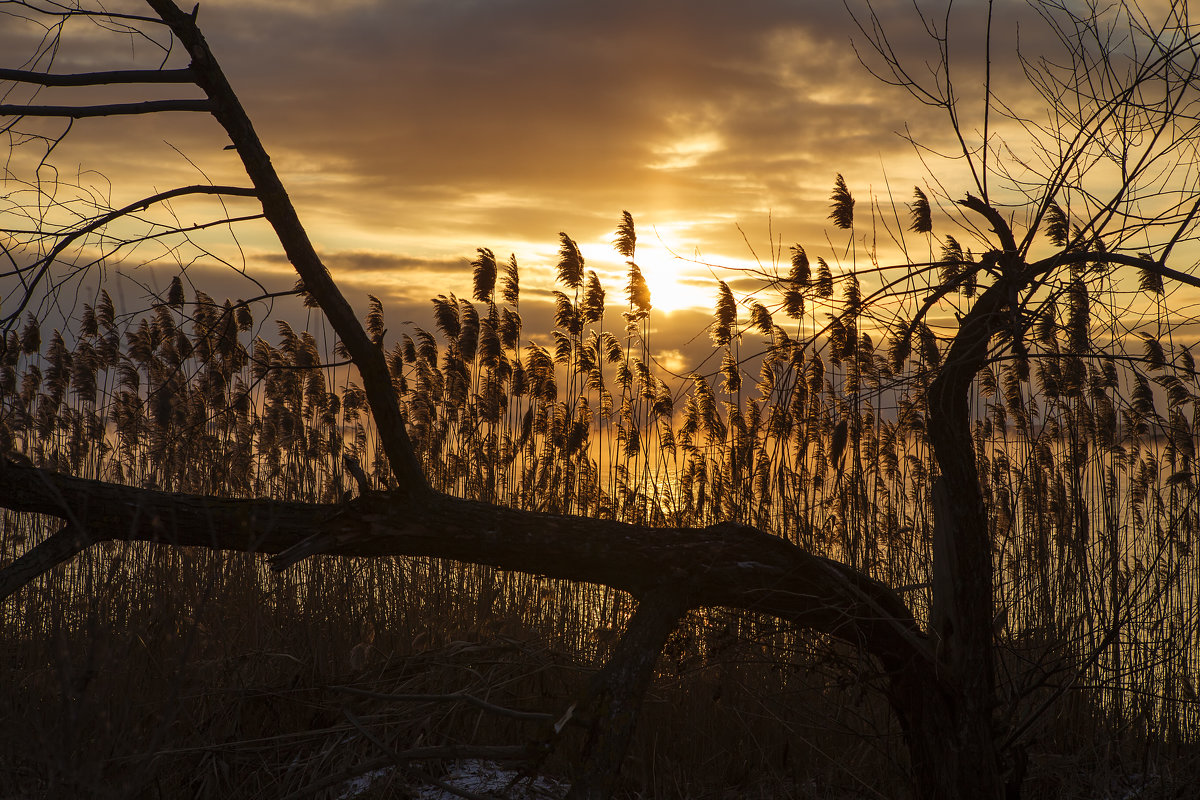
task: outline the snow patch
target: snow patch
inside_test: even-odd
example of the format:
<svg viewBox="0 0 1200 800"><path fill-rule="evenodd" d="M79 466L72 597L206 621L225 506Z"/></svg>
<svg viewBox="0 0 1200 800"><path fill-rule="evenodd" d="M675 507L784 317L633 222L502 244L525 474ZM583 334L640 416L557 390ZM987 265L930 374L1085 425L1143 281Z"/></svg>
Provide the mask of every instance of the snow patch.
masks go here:
<svg viewBox="0 0 1200 800"><path fill-rule="evenodd" d="M392 770L391 768L383 768L364 773L346 782L343 786L342 792L337 795L337 800L352 800L366 793L371 786L376 780L386 777Z"/></svg>
<svg viewBox="0 0 1200 800"><path fill-rule="evenodd" d="M565 783L543 776L530 779L521 777L518 771L504 768L492 762L471 759L458 762L439 778L441 782L466 793L516 800L559 800L564 797L569 787ZM386 780L393 771L391 767L366 773L344 784L337 800L353 800L364 795L376 781ZM434 785L418 785L410 787L414 800L460 800L461 796Z"/></svg>

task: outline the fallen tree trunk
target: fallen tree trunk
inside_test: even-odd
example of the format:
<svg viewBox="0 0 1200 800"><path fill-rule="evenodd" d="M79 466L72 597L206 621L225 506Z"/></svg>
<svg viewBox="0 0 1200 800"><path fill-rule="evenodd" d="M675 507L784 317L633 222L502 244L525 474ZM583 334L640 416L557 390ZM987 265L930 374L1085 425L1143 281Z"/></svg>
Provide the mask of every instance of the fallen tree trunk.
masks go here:
<svg viewBox="0 0 1200 800"><path fill-rule="evenodd" d="M138 541L265 554L292 554L309 551L346 556L430 556L609 586L639 596L668 584L684 594L687 607L724 606L776 615L863 646L883 660L909 659L925 651L925 638L903 600L888 587L839 562L811 554L783 540L743 525L723 524L702 528L650 528L612 521L516 510L434 493L373 492L343 504L329 505L259 499L233 499L164 492L69 476L6 461L0 469L0 492L8 509L57 516L76 532L81 548L103 541ZM0 585L18 570L24 584L63 559L63 548L56 546L47 554L42 571L17 561L0 571Z"/></svg>
<svg viewBox="0 0 1200 800"><path fill-rule="evenodd" d="M608 586L636 596L649 633L631 628L603 672L603 684L594 688L584 704L605 706L592 713L590 747L596 755L585 756L584 797L606 797L614 783L600 778L619 761L635 721L637 706L665 638L688 608L727 607L770 615L849 642L875 657L888 681L888 696L910 740L929 746L932 740L910 737L910 726L926 727L930 702L940 705L934 657L926 637L902 599L888 587L839 562L811 554L783 540L744 525L720 524L703 528L652 528L611 521L522 511L442 495L423 488L416 491L372 492L343 504L329 505L259 499L234 499L156 491L64 475L6 460L0 462L0 495L6 508L61 518L66 525L0 572L0 600L91 545L103 542L146 542L280 556L282 567L316 552L351 557L428 556Z"/></svg>

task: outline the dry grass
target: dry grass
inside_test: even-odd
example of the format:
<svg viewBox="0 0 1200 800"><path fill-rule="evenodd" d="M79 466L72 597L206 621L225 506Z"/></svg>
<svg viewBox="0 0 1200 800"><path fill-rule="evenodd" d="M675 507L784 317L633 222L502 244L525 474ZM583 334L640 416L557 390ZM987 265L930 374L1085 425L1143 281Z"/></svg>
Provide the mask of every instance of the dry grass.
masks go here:
<svg viewBox="0 0 1200 800"><path fill-rule="evenodd" d="M917 279L879 304L872 288L793 247L786 269L765 268L760 291L743 297L721 284L710 368L677 382L653 362L650 298L631 265L620 330L608 329L602 285L563 234L553 332L522 332L518 265L480 249L472 302L449 295L435 299L433 331L415 328L384 345L421 459L437 489L513 506L667 526L745 521L902 587L919 617L928 608L933 462L924 430L923 396L947 341L927 325L903 322L930 287ZM27 588L3 607L0 665L6 680L0 792L45 795L281 797L416 743L523 742L530 728L457 704L388 704L332 689L350 682L373 691L430 694L467 691L546 713L559 712L627 618L629 601L606 590L424 561L312 561L281 577L246 556L117 545L99 549ZM998 358L978 377L973 430L998 567L996 632L1008 723L1048 708L1027 730L1033 785L1070 797L1066 784L1100 790L1138 773L1172 787L1196 771L1197 677L1200 673L1200 510L1194 473L1198 379L1187 347L1125 331L1104 311L1129 305L1110 273L1065 273L1027 313L1037 317L1025 357ZM249 308L185 293L178 278L148 315L120 317L106 294L82 309L71 333L43 335L35 319L7 335L0 359L0 446L52 469L167 489L335 502L354 489L342 457L358 459L378 487L388 485L362 392L344 369L324 367L317 337L279 321L275 338L256 336ZM777 797L892 794L904 771L898 736L859 656L751 618L698 614L668 648L627 773L629 791L659 797L714 797L727 790ZM42 522L6 511L0 533L0 565L47 534ZM383 305L372 297L366 326L374 336L386 331ZM637 254L631 219L624 219L617 240L623 257ZM1175 320L1160 306L1140 327L1170 329ZM958 250L954 280L969 273L972 263Z"/></svg>
<svg viewBox="0 0 1200 800"><path fill-rule="evenodd" d="M591 636L560 615L547 619L545 591L574 591L568 586L508 587L497 611L481 619L473 590L423 591L416 578L432 583L430 564L397 568L408 574L404 595L391 605L331 610L331 602L306 610L283 585L258 593L246 573L257 568L250 559L197 553L182 576L175 560L148 558L122 586L144 586L145 602L101 588L86 607L63 607L61 595L40 607L47 618L44 635L26 638L21 627L6 624L3 648L5 734L0 739L0 793L25 797L334 797L348 779L416 748L442 748L521 744L547 736L548 721L513 719L454 697L463 693L503 708L558 716L585 684L612 635ZM652 797L719 797L718 787L760 792L762 796L810 796L804 786L856 785L866 775L898 774L886 759L898 750L880 699L832 676L841 672L808 647L780 663L776 646L790 637L757 621L696 617L671 641L626 772L626 792ZM349 596L363 599L361 571L379 565L318 559L319 580L350 587ZM571 758L584 745L583 733L570 727L552 755L534 768L552 775L570 775ZM436 778L452 758L405 761L392 786ZM874 740L860 733L881 726ZM441 573L461 579L468 570Z"/></svg>

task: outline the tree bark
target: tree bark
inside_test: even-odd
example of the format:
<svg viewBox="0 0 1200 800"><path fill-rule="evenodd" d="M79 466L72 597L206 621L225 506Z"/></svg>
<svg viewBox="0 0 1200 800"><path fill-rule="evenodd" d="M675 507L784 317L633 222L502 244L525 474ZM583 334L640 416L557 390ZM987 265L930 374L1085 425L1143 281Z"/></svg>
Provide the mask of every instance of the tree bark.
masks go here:
<svg viewBox="0 0 1200 800"><path fill-rule="evenodd" d="M415 499L405 492L373 492L343 504L330 505L257 499L232 499L157 491L58 474L5 460L0 462L0 495L4 508L55 516L68 522L92 544L105 541L139 541L266 554L282 553L306 541L320 540L320 552L344 556L431 556L578 581L603 584L640 596L668 584L678 589L687 608L720 605L774 614L861 645L888 663L929 656L925 637L903 600L888 587L837 561L813 555L781 539L742 525L723 524L700 528L652 528L611 521L522 511L433 493Z"/></svg>
<svg viewBox="0 0 1200 800"><path fill-rule="evenodd" d="M654 668L670 635L676 628L688 608L682 593L668 585L639 598L637 607L607 664L596 677L585 701L585 713L592 718L579 771L565 800L604 800L612 794L641 709L643 697L652 680Z"/></svg>
<svg viewBox="0 0 1200 800"><path fill-rule="evenodd" d="M934 592L930 629L945 676L926 699L929 705L910 735L915 773L923 770L942 797L968 796L1001 800L1005 792L992 718L996 702L994 675L992 546L970 430L970 388L986 360L992 336L1004 324L1016 324L1014 304L1017 289L1028 279L1016 255L1015 239L1001 216L983 201L970 196L960 203L990 221L1003 249L984 256L1001 276L984 291L960 321L959 328L930 387L928 432L940 473L934 488ZM1019 341L1020 332L1013 330L1014 341Z"/></svg>

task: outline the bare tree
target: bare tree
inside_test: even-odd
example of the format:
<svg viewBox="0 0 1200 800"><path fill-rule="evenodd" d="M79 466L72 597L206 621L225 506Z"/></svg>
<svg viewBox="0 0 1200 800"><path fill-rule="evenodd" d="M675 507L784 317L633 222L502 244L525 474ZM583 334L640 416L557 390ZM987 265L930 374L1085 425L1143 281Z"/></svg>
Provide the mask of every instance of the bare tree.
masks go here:
<svg viewBox="0 0 1200 800"><path fill-rule="evenodd" d="M193 195L255 198L262 209L224 216L210 225L261 217L271 225L307 296L318 305L359 373L391 479L386 490L374 490L363 477L355 500L326 504L174 493L77 477L24 463L13 453L0 462L0 506L60 519L61 527L0 571L0 595L7 597L54 566L103 541L143 541L269 554L280 569L316 553L350 556L431 556L605 585L630 593L639 603L620 642L574 714L588 721L599 743L586 753L571 797L607 797L611 791L657 656L688 609L722 606L770 615L861 648L873 657L910 752L914 791L922 798L1001 797L1020 791L1023 737L1050 702L1001 718L996 663L997 590L995 500L982 494L972 401L981 372L993 364L1040 359L1084 372L1070 379L1082 394L1092 360L1113 356L1118 342L1091 343L1087 329L1062 347L1040 346L1030 332L1063 297L1086 309L1090 297L1131 269L1145 290L1161 293L1164 280L1199 287L1200 280L1171 264L1196 238L1195 107L1196 38L1179 3L1154 27L1134 6L1090 7L1084 14L1051 2L1034 5L1069 56L1067 62L1023 62L1046 103L1048 119L1028 119L984 85L982 129L973 133L950 71L950 32L926 19L938 59L929 78L910 72L870 8L859 20L877 74L945 112L973 180L970 194L948 191L934 198L979 242L980 256L947 244L937 261L908 260L878 271L884 281L834 319L848 353L858 348L857 319L877 308L892 338L893 360L903 364L917 337L929 344L922 366L925 424L939 473L933 489L932 608L920 619L898 593L860 568L817 555L743 524L650 529L608 520L534 513L449 496L431 489L409 435L380 336L362 325L315 250L258 136L196 22L169 0L147 0L154 17L15 4L53 31L79 15L162 44L162 69L57 74L36 57L22 68L0 70L0 79L22 86L174 85L199 87L203 98L69 106L19 102L0 105L13 146L40 142L51 152L73 126L50 133L20 127L32 121L168 112L205 112L220 122L244 168L249 187L200 185L155 193L112 210L98 197L74 207L43 196L26 207L67 213L66 223L48 212L31 212L34 239L6 230L4 332L13 332L30 309L47 316L61 287L139 238L120 229L144 211ZM1081 666L1112 648L1128 615L1126 590L1113 582L1114 615ZM960 313L942 348L929 327L931 314L952 305ZM995 133L998 119L1027 133L1033 152L1021 153ZM853 201L839 175L834 222L852 229ZM102 258L76 257L63 270L64 254L90 236ZM922 193L912 230L931 230L930 208ZM202 227L177 225L144 236L189 235ZM234 319L238 309L213 309L213 329ZM855 423L838 429L840 456ZM186 53L187 67L174 68L176 49ZM806 344L826 347L826 330Z"/></svg>

